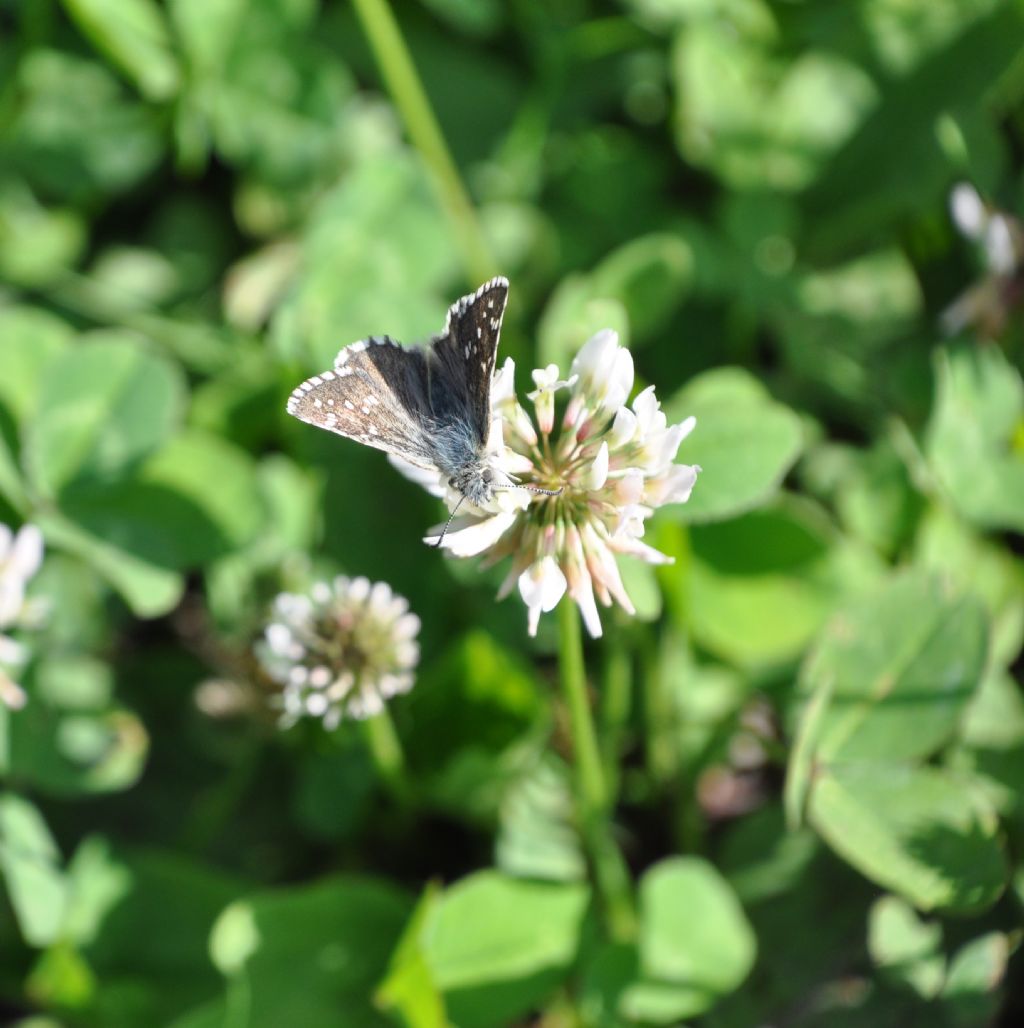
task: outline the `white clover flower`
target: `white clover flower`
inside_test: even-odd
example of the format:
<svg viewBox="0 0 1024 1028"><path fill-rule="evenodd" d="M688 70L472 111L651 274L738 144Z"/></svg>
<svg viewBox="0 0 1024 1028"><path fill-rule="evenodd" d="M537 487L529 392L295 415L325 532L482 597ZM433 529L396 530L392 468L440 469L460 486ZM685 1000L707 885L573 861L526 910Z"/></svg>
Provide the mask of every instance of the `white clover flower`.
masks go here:
<svg viewBox="0 0 1024 1028"><path fill-rule="evenodd" d="M498 594L501 598L517 587L527 608L529 633L535 635L541 613L551 612L567 592L579 607L588 630L594 638L602 633L596 600L608 607L614 600L629 613L634 613L615 559L620 553L652 563L668 563L671 559L643 542L644 523L657 507L688 500L700 467L674 463L678 448L696 424L693 417L670 427L651 386L638 394L630 407L625 405L633 386L633 360L613 331L604 330L588 341L574 360L568 379L561 379L555 364L533 372L533 420L515 397L513 359L495 373L492 389L493 440L496 434L504 447L499 466L513 482L561 492L553 496L535 496L514 488L496 493L497 511L473 510L455 519L440 544L457 557L486 553L488 565L510 555L513 564ZM394 464L436 495L444 495L444 487L437 476L392 460ZM555 431L555 393L569 391L564 413ZM441 530L426 540L436 543Z"/></svg>
<svg viewBox="0 0 1024 1028"><path fill-rule="evenodd" d="M982 277L954 300L940 315L940 324L945 334L954 334L971 326L990 338L999 336L1005 328L1011 309L1021 301L1020 271L1024 258L1024 225L1012 215L986 204L972 185L960 182L953 190L950 197L950 211L953 222L964 236L979 249L983 267Z"/></svg>
<svg viewBox="0 0 1024 1028"><path fill-rule="evenodd" d="M25 664L29 655L24 646L6 634L6 629L33 626L38 620L26 598L26 586L41 566L43 551L43 537L37 526L26 524L15 535L7 525L0 523L0 702L11 709L20 709L26 703L26 694L22 688L10 675Z"/></svg>
<svg viewBox="0 0 1024 1028"><path fill-rule="evenodd" d="M419 659L418 635L421 623L404 598L395 594L385 582L371 583L367 578L338 576L330 583L316 583L308 594L279 593L274 602L274 620L268 625L258 656L266 672L281 685L282 727L289 727L304 716L321 719L328 730L336 727L342 718L364 719L380 713L387 698L409 691L414 681L413 671Z"/></svg>

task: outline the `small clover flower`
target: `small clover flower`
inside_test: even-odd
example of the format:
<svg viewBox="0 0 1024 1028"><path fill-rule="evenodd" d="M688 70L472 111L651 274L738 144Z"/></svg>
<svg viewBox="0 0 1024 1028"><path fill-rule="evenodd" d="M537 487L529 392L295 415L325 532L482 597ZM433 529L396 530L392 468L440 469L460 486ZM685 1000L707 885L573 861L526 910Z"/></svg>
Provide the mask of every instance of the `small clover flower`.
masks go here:
<svg viewBox="0 0 1024 1028"><path fill-rule="evenodd" d="M419 650L416 640L420 627L419 617L409 612L408 603L385 583L339 576L330 583L316 583L308 594L279 593L273 605L274 619L267 627L258 655L264 670L281 686L282 726L287 728L304 716L321 719L327 729L335 728L343 716L360 720L380 713L387 699L412 688Z"/></svg>
<svg viewBox="0 0 1024 1028"><path fill-rule="evenodd" d="M541 613L551 612L567 592L578 606L591 636L602 634L597 601L608 607L614 601L632 615L634 611L617 566L617 555L633 556L652 564L671 560L642 541L646 519L661 505L687 501L700 467L674 463L680 445L696 424L694 417L670 426L650 386L637 395L630 406L625 405L634 381L632 358L613 332L605 329L586 343L574 360L568 378L562 379L555 364L533 372L533 419L515 397L515 365L510 357L495 374L492 389L493 436L502 440L496 467L510 478L510 489L496 493L496 510L473 510L455 519L440 543L455 556L485 555L487 565L511 556L511 568L498 594L503 597L517 587L527 609L530 635L536 633ZM443 485L435 475L391 461L436 495L444 495ZM561 389L568 392L564 413L556 429L555 396ZM515 483L560 492L540 498L514 488ZM426 541L437 542L439 533Z"/></svg>
<svg viewBox="0 0 1024 1028"><path fill-rule="evenodd" d="M1024 290L1021 278L1021 268L1024 263L1024 225L1012 215L986 204L972 185L960 182L952 191L949 202L952 220L964 237L974 244L980 253L982 277L965 291L944 310L940 317L941 326L947 334L953 334L972 326L983 335L994 338L1003 332L1012 309L1020 303Z"/></svg>
<svg viewBox="0 0 1024 1028"><path fill-rule="evenodd" d="M26 600L26 586L41 566L43 551L42 534L35 525L23 525L15 535L7 525L0 523L0 702L11 709L19 709L25 705L26 695L23 689L10 675L26 663L28 656L27 648L5 633L8 629L34 626L39 621L38 610Z"/></svg>

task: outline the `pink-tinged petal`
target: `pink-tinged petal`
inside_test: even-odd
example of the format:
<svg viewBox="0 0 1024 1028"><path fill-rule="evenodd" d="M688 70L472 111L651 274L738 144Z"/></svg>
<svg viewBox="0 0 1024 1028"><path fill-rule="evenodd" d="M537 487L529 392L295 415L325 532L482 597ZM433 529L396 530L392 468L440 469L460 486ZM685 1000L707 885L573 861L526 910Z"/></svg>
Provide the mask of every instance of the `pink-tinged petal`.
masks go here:
<svg viewBox="0 0 1024 1028"><path fill-rule="evenodd" d="M6 571L16 573L25 581L31 578L38 570L41 564L43 555L43 536L39 528L31 524L26 524L21 527L15 538Z"/></svg>
<svg viewBox="0 0 1024 1028"><path fill-rule="evenodd" d="M625 507L640 503L644 494L644 477L642 472L634 468L629 468L614 480L612 488L614 500L618 505Z"/></svg>
<svg viewBox="0 0 1024 1028"><path fill-rule="evenodd" d="M699 465L672 465L665 473L649 480L645 483L643 500L654 508L671 503L682 503L688 500L697 479L697 475L701 469Z"/></svg>
<svg viewBox="0 0 1024 1028"><path fill-rule="evenodd" d="M16 683L0 670L0 704L11 710L21 710L27 702L27 695L20 685Z"/></svg>
<svg viewBox="0 0 1024 1028"><path fill-rule="evenodd" d="M585 471L582 478L582 487L589 491L597 491L603 489L607 481L609 469L609 450L607 442L602 442L597 454L589 467Z"/></svg>
<svg viewBox="0 0 1024 1028"><path fill-rule="evenodd" d="M613 553L592 525L585 525L581 534L584 547L587 557L588 568L595 584L603 594L602 599L607 605L610 601L609 597L613 597L628 614L635 615L635 610L622 582L621 575Z"/></svg>
<svg viewBox="0 0 1024 1028"><path fill-rule="evenodd" d="M674 558L659 551L638 539L625 534L614 536L609 545L615 552L635 557L653 565L664 565L674 563Z"/></svg>
<svg viewBox="0 0 1024 1028"><path fill-rule="evenodd" d="M419 467L392 454L388 454L388 461L404 476L411 481L419 485L435 497L443 498L445 494L445 487L441 475L435 470L430 470Z"/></svg>
<svg viewBox="0 0 1024 1028"><path fill-rule="evenodd" d="M574 588L570 589L570 595L580 610L583 620L588 632L592 638L600 638L602 634L602 625L594 597L590 575L585 569L577 581Z"/></svg>
<svg viewBox="0 0 1024 1028"><path fill-rule="evenodd" d="M445 535L440 547L459 557L473 556L481 553L496 543L515 521L519 513L513 511L499 513L483 519L471 518L458 518L453 521L451 528ZM422 541L431 545L436 545L444 525L439 525Z"/></svg>

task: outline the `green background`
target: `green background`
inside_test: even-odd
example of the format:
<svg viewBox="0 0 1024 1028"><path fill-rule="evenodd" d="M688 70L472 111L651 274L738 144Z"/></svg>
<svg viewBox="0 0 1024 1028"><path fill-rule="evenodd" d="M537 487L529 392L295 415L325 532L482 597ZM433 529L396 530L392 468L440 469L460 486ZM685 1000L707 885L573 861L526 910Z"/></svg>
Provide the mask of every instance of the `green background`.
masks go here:
<svg viewBox="0 0 1024 1028"><path fill-rule="evenodd" d="M15 634L31 649L23 711L0 710L0 1019L27 1026L384 1026L868 1026L1017 1024L1024 1015L1019 948L1024 881L1024 562L1024 351L1014 275L994 277L982 245L957 233L947 203L957 181L1008 213L1024 211L1024 5L1018 0L607 0L431 0L395 3L396 37L380 0L0 0L0 522L41 526L48 553L31 593L50 607L45 627ZM373 452L285 417L287 393L350 341L381 332L412 342L438 331L449 303L498 272L512 281L500 353L516 357L523 392L531 367L568 362L595 329L615 327L672 419L698 418L677 459L704 467L690 503L657 512L646 539L677 559L664 569L622 562L637 617L602 611L607 634L586 651L604 758L617 790L613 832L636 881L637 935L610 941L600 924L574 823L570 740L558 689L556 618L530 640L520 599L493 600L504 571L445 559L419 541L441 507ZM339 572L388 581L424 619L418 685L391 706L408 765L400 802L375 769L360 725L276 731L253 652L275 593ZM940 330L941 313L968 290L979 316L952 338ZM405 75L403 38L423 84Z"/></svg>

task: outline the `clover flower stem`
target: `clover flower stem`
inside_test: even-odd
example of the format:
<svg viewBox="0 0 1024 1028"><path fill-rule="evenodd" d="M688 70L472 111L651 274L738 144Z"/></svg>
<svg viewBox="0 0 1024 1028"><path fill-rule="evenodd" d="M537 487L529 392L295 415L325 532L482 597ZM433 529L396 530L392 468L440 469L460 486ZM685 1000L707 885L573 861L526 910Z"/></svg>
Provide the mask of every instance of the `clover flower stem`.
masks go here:
<svg viewBox="0 0 1024 1028"><path fill-rule="evenodd" d="M386 707L378 713L361 722L371 756L376 770L384 784L396 800L404 804L410 799L407 779L405 775L405 759L401 743L389 711Z"/></svg>
<svg viewBox="0 0 1024 1028"><path fill-rule="evenodd" d="M354 0L354 6L389 92L402 117L411 140L421 157L433 181L442 205L452 224L467 274L473 281L482 281L494 275L495 265L475 211L452 158L388 0Z"/></svg>
<svg viewBox="0 0 1024 1028"><path fill-rule="evenodd" d="M576 793L577 815L584 844L591 866L610 936L617 941L628 941L635 933L635 916L630 878L622 855L611 836L609 821L610 794L608 790L586 687L582 639L578 612L573 604L564 601L559 604L559 659L562 688L569 715L576 767Z"/></svg>

